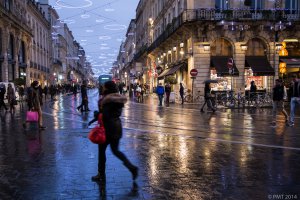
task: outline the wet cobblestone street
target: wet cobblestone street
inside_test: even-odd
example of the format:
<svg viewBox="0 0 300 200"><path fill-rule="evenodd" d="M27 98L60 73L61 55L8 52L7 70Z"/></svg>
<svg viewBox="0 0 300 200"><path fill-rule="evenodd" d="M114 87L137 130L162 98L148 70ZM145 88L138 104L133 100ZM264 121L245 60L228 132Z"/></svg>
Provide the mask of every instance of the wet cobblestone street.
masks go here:
<svg viewBox="0 0 300 200"><path fill-rule="evenodd" d="M195 200L204 199L275 199L276 195L292 195L290 199L300 199L300 129L299 108L296 115L295 127L286 127L283 116L278 116L278 123L276 127L270 127L271 109L220 109L215 113L208 112L200 114L199 105L194 104L184 105L172 104L168 107L158 107L157 99L153 96L147 97L145 103L137 103L129 100L123 111L122 119L123 125L123 136L120 147L130 160L139 167L139 176L135 184L132 181L130 173L117 158L112 155L109 147L107 153L107 178L106 185L96 183L91 181L91 177L97 173L98 153L97 146L88 140L87 135L93 126L87 127L87 122L93 118L93 110L97 109L98 92L90 89L89 94L91 112L81 113L76 110L81 101L80 97L75 97L71 95L61 96L54 103L47 101L43 108L44 125L48 128L44 131L33 131L34 126L23 130L22 123L25 117L26 105L23 107L17 106L17 112L13 115L7 112L1 111L0 140L0 199L40 199L142 199L191 199Z"/></svg>

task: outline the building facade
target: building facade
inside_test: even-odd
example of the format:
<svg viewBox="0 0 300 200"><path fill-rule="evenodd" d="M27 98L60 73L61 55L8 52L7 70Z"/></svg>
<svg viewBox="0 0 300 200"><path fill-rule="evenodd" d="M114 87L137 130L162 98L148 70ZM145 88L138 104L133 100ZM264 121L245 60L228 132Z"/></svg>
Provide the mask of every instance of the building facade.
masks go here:
<svg viewBox="0 0 300 200"><path fill-rule="evenodd" d="M26 16L28 16L27 7L27 1L17 0L14 1L10 0L6 0L4 1L0 1L0 81L6 82L10 81L14 81L19 78L24 79L28 76L29 72L28 68L30 64L30 51L29 51L31 44L31 39L33 32L30 26L30 22Z"/></svg>
<svg viewBox="0 0 300 200"><path fill-rule="evenodd" d="M136 33L137 43L137 49L136 60L141 59L145 53L148 71L146 79L154 87L158 81L174 81L174 91L178 90L178 83L182 82L186 88L191 89L196 92L203 89L205 79L218 79L218 84L213 84L213 90L221 91L234 90L247 91L251 81L255 81L260 90L270 91L273 84L274 78L281 77L289 78L289 73L299 73L300 63L297 63L299 48L299 0L279 0L273 1L249 0L245 1L237 0L216 0L212 1L204 0L186 0L144 1L140 0L137 10L137 29ZM193 82L190 73L191 69L197 69L198 73ZM146 50L142 50L142 45L147 39ZM283 53L282 46L288 53ZM279 65L282 69L280 73Z"/></svg>
<svg viewBox="0 0 300 200"><path fill-rule="evenodd" d="M50 65L51 45L52 38L50 34L50 24L47 19L46 15L39 3L32 0L27 2L27 20L29 21L33 34L31 39L30 54L30 62L29 71L27 75L27 84L37 79L41 85L44 86L49 84Z"/></svg>

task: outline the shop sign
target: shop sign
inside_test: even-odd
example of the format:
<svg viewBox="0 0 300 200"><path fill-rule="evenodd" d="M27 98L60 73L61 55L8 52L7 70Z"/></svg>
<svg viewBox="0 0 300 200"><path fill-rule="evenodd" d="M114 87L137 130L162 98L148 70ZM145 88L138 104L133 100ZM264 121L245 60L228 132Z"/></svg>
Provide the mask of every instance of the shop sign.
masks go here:
<svg viewBox="0 0 300 200"><path fill-rule="evenodd" d="M191 69L190 74L192 77L196 77L198 73L197 69Z"/></svg>

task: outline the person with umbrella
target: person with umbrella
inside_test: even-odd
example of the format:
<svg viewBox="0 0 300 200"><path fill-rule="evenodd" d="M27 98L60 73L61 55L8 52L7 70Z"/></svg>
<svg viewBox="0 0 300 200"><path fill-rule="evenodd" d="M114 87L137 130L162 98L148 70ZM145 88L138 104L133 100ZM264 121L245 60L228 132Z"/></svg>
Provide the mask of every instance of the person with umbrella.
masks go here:
<svg viewBox="0 0 300 200"><path fill-rule="evenodd" d="M204 91L204 95L205 101L203 105L202 106L200 111L203 112L205 111L203 110L206 104L207 104L208 108L209 108L214 112L217 110L213 107L211 99L212 98L211 91L211 83L216 81L214 80L208 80L204 82L205 84Z"/></svg>

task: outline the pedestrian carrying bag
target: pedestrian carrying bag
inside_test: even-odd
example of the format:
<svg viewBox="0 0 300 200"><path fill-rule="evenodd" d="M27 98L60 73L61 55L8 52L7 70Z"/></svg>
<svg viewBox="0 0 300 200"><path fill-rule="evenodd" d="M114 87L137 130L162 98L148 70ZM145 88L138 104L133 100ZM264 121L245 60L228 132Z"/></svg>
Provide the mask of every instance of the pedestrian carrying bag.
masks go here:
<svg viewBox="0 0 300 200"><path fill-rule="evenodd" d="M32 111L27 111L26 116L26 121L29 122L38 122L38 112Z"/></svg>

